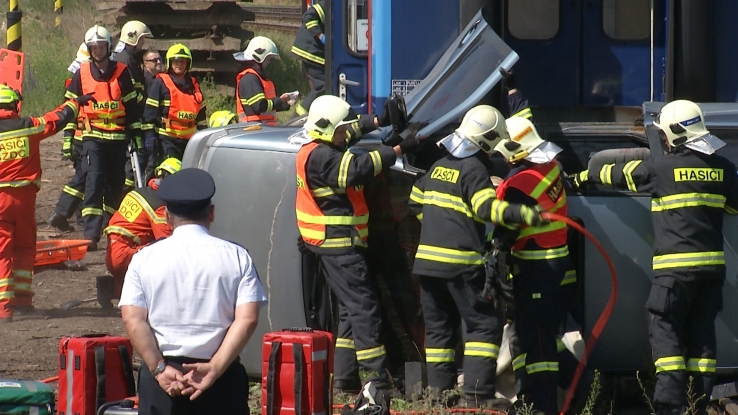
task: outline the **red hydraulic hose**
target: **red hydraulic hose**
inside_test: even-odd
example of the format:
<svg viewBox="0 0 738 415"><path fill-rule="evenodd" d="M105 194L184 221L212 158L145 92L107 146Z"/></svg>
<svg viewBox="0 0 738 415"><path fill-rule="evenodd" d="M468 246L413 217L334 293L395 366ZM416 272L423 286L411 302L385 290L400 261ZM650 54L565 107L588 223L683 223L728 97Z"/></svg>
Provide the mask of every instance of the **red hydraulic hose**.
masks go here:
<svg viewBox="0 0 738 415"><path fill-rule="evenodd" d="M541 215L544 219L554 221L561 221L578 231L590 240L602 254L610 270L612 278L612 289L608 300L602 312L596 322L589 337L586 341L585 351L582 359L577 366L563 406L560 414L563 415L567 412L571 404L572 399L584 368L594 346L606 325L613 311L617 295L618 285L616 272L612 261L600 243L585 229L580 225L567 217L547 212L543 212Z"/></svg>

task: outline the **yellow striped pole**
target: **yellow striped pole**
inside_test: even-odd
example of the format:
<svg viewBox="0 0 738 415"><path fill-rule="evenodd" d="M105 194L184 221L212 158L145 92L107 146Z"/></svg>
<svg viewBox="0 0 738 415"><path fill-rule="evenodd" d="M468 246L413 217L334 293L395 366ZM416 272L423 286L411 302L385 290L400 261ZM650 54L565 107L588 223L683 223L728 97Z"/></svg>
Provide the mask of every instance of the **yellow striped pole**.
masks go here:
<svg viewBox="0 0 738 415"><path fill-rule="evenodd" d="M22 38L21 21L22 13L18 8L18 0L9 0L10 6L7 15L7 29L6 34L7 48L14 51L22 51Z"/></svg>
<svg viewBox="0 0 738 415"><path fill-rule="evenodd" d="M55 18L55 26L57 27L60 25L61 21L61 15L63 12L63 0L54 0L54 9L57 16Z"/></svg>

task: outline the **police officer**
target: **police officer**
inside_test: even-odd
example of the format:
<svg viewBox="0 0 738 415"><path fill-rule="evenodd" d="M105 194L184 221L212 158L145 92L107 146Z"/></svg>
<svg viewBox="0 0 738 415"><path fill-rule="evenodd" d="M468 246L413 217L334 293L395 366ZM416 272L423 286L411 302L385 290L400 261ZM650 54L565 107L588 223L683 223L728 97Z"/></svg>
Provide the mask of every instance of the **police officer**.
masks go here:
<svg viewBox="0 0 738 415"><path fill-rule="evenodd" d="M192 56L190 51L184 44L176 44L168 49L166 56L167 64L167 72L159 75L153 82L146 101L146 106L143 119L143 129L145 133L145 144L147 151L154 151L157 141L161 145L164 158L174 157L181 160L188 141L197 130L207 128L206 111L200 86L196 79L189 72L192 67Z"/></svg>
<svg viewBox="0 0 738 415"><path fill-rule="evenodd" d="M310 139L303 144L298 152L296 163L298 188L296 202L297 225L306 249L318 255L326 271L326 279L339 300L340 327L351 326L356 359L365 370L378 376L376 385L380 388L390 388L386 351L380 340L382 322L377 289L367 272L366 253L369 214L363 191L363 185L394 164L396 157L416 149L419 143L413 135L393 147L387 146L357 157L346 149L350 139L349 126L357 120L348 103L335 96L321 96L313 104L304 127ZM336 372L336 380L341 381L341 373Z"/></svg>
<svg viewBox="0 0 738 415"><path fill-rule="evenodd" d="M290 94L284 93L278 97L273 82L266 78L265 71L272 59L281 59L275 43L266 37L258 36L251 39L244 52L238 52L233 55L235 59L239 61L248 62L248 67L236 76L236 109L240 122L261 122L268 125L277 125L276 112L289 110Z"/></svg>
<svg viewBox="0 0 738 415"><path fill-rule="evenodd" d="M207 231L214 219L214 207L210 201L216 190L213 179L205 170L184 169L162 181L157 194L166 204L166 218L174 230L170 237L144 248L134 256L126 274L120 305L126 331L142 361L138 384L140 414L248 414L248 377L237 356L247 344L257 326L260 308L267 302L253 262L245 248L212 236Z"/></svg>
<svg viewBox="0 0 738 415"><path fill-rule="evenodd" d="M36 235L35 203L41 180L40 141L61 131L63 127L77 116L80 105L84 105L92 98L88 95L80 96L73 101L69 101L41 117L19 117L19 106L22 98L18 92L4 85L0 85L0 132L2 139L0 146L0 215L0 296L0 323L12 321L14 311L33 311L31 288L35 254Z"/></svg>
<svg viewBox="0 0 738 415"><path fill-rule="evenodd" d="M105 262L106 266L112 277L97 277L98 289L98 301L104 302L114 298L120 298L125 273L134 254L151 243L171 235L171 227L166 223L164 202L158 197L157 192L159 185L164 178L181 170L181 162L174 158L169 158L155 169L156 177L151 179L147 187L130 191L124 198L119 209L110 219L109 226L105 228L104 233L108 239ZM110 286L110 291L103 290L100 286Z"/></svg>
<svg viewBox="0 0 738 415"><path fill-rule="evenodd" d="M325 11L325 3L321 0L315 0L302 16L302 24L298 31L291 53L302 61L304 71L308 78L311 90L308 94L296 107L296 113L301 116L307 113L313 101L324 93L325 87L325 24L326 20Z"/></svg>
<svg viewBox="0 0 738 415"><path fill-rule="evenodd" d="M705 414L714 381L716 354L715 319L722 306L722 288L726 273L723 245L723 213L738 214L738 183L735 164L714 152L726 144L706 130L702 109L692 101L678 100L664 105L654 122L668 150L665 156L612 164L592 161L590 169L574 176L575 185L587 181L652 195L651 210L654 230L653 283L646 307L648 311L650 339L656 370L656 381L653 402L657 414L682 414L686 411L688 378L693 377L692 388L698 414Z"/></svg>
<svg viewBox="0 0 738 415"><path fill-rule="evenodd" d="M489 156L498 142L508 137L503 115L493 107L482 105L468 110L458 130L438 143L449 151L449 155L437 161L412 189L409 206L410 212L429 225L422 228L413 271L420 276L421 299L426 331L426 357L429 386L438 391L452 390L456 382L455 352L460 321L464 321L464 397L466 405L480 407L509 407L509 401L495 398L495 372L502 332L502 325L493 301L482 296L486 280L484 261L485 221L506 226L522 223L536 225L542 222L540 214L536 209L497 200L488 171L491 166Z"/></svg>
<svg viewBox="0 0 738 415"><path fill-rule="evenodd" d="M140 140L140 109L137 103L137 93L133 86L127 67L123 64L110 60L111 40L110 34L104 27L96 25L85 33L85 41L91 56L92 62L84 63L73 77L66 93L67 97L72 99L84 94L94 93L96 101L81 108L83 148L83 168L86 176L83 206L82 212L85 238L91 240L88 250L96 250L103 228L122 200L125 177L126 145L128 141ZM105 216L103 212L103 196L106 204Z"/></svg>
<svg viewBox="0 0 738 415"><path fill-rule="evenodd" d="M513 265L515 308L515 331L517 335L513 352L515 373L521 385L521 391L527 404L533 404L534 411L554 415L558 410L557 395L559 364L557 345L560 324L566 313L560 302L560 287L568 270L572 269L567 242L567 226L562 222L555 222L542 226L522 226L514 231L498 226L494 235L504 250L511 250L512 260L507 263ZM566 216L568 205L558 164L555 158L562 148L540 138L535 127L527 118L513 117L505 121L510 136L497 144L494 150L500 153L511 167L510 173L497 189L497 198L508 202L541 207L544 211Z"/></svg>

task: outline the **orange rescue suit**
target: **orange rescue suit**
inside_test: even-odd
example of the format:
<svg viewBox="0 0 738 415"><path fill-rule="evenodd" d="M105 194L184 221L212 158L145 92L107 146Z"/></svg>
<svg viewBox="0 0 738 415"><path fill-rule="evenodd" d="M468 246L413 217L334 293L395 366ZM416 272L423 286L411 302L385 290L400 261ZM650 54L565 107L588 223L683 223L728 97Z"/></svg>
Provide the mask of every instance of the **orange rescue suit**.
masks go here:
<svg viewBox="0 0 738 415"><path fill-rule="evenodd" d="M236 105L240 123L241 122L261 122L267 125L277 125L276 111L270 111L255 115L246 115L241 99L239 91L240 79L247 74L253 74L257 76L261 83L264 93L264 98L267 100L271 100L277 97L274 83L271 81L263 78L257 71L252 68L248 68L237 75L236 80Z"/></svg>

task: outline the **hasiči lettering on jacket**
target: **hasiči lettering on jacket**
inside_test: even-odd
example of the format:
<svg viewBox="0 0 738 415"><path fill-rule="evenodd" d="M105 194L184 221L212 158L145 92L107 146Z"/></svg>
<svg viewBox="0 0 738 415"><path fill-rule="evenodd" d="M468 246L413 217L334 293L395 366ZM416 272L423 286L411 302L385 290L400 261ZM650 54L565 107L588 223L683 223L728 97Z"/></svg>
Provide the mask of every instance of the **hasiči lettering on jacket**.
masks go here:
<svg viewBox="0 0 738 415"><path fill-rule="evenodd" d="M451 183L455 183L458 179L459 175L459 171L455 169L445 168L446 167L437 166L433 171L431 175L431 179L439 180Z"/></svg>
<svg viewBox="0 0 738 415"><path fill-rule="evenodd" d="M0 161L7 161L25 158L29 156L30 152L29 145L29 141L27 137L17 137L15 138L11 138L0 140Z"/></svg>
<svg viewBox="0 0 738 415"><path fill-rule="evenodd" d="M712 181L723 182L723 169L705 168L676 168L674 171L674 178L676 182L691 181Z"/></svg>

